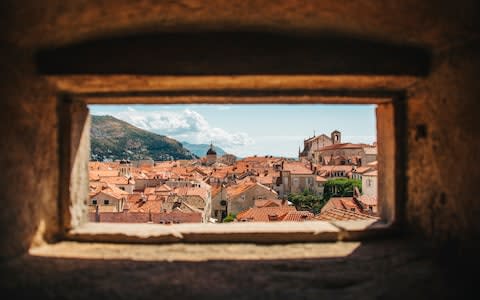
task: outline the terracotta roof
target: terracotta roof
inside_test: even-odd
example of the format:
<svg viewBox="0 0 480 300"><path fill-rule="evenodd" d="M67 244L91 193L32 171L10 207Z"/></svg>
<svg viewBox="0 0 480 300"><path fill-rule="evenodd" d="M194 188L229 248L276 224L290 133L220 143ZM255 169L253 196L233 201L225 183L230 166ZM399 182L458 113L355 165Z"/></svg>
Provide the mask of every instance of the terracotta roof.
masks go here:
<svg viewBox="0 0 480 300"><path fill-rule="evenodd" d="M102 186L101 190L99 190L95 193L90 194L90 198L93 198L97 196L102 193L103 193L112 197L116 199L120 199L125 196L129 194L113 185L109 184L105 185L107 186Z"/></svg>
<svg viewBox="0 0 480 300"><path fill-rule="evenodd" d="M300 162L287 162L289 163L284 163L283 170L288 171L290 171L291 174L311 174L314 172L311 170L302 163Z"/></svg>
<svg viewBox="0 0 480 300"><path fill-rule="evenodd" d="M287 213L282 220L283 222L288 221L293 222L291 221L298 222L310 220L311 220L314 218L314 214L310 212L306 211L291 211Z"/></svg>
<svg viewBox="0 0 480 300"><path fill-rule="evenodd" d="M333 208L338 209L351 210L352 208L356 211L360 211L363 209L354 201L353 197L333 197L329 199L329 200L322 208L321 210L322 212Z"/></svg>
<svg viewBox="0 0 480 300"><path fill-rule="evenodd" d="M155 195L151 195L156 198L144 198L148 201L142 201L141 196L140 194L130 194L127 200L129 212L138 212L145 213L152 212L159 213L163 211L162 209L163 199L162 197L156 197Z"/></svg>
<svg viewBox="0 0 480 300"><path fill-rule="evenodd" d="M206 201L208 197L208 191L206 188L196 187L180 187L174 189L173 192L180 196L197 196L201 197L204 201Z"/></svg>
<svg viewBox="0 0 480 300"><path fill-rule="evenodd" d="M326 210L315 216L314 219L324 221L334 221L355 220L359 220L380 219L377 217L357 212L350 211L348 210L335 208L331 208L331 209Z"/></svg>
<svg viewBox="0 0 480 300"><path fill-rule="evenodd" d="M327 179L321 176L316 176L315 181L320 182L327 182Z"/></svg>
<svg viewBox="0 0 480 300"><path fill-rule="evenodd" d="M221 189L221 186L212 186L211 191L211 195L212 199L214 197L219 193L220 193Z"/></svg>
<svg viewBox="0 0 480 300"><path fill-rule="evenodd" d="M156 189L155 187L145 187L144 191L143 191L145 195L154 194Z"/></svg>
<svg viewBox="0 0 480 300"><path fill-rule="evenodd" d="M264 207L275 207L288 206L288 202L280 199L256 199L258 200L254 200L254 206L259 208Z"/></svg>
<svg viewBox="0 0 480 300"><path fill-rule="evenodd" d="M243 182L238 184L232 185L227 187L227 197L231 199L231 198L235 198L237 197L248 190L256 185L256 183L252 182Z"/></svg>
<svg viewBox="0 0 480 300"><path fill-rule="evenodd" d="M280 207L267 207L257 208L259 207L250 208L237 214L236 219L240 221L265 222L274 221L280 221L291 211L296 211L295 207L291 206L282 206Z"/></svg>
<svg viewBox="0 0 480 300"><path fill-rule="evenodd" d="M129 184L134 184L135 182L133 178L130 178L130 179L125 176L114 176L110 177L101 177L100 181L103 182L111 184L120 184L124 185Z"/></svg>
<svg viewBox="0 0 480 300"><path fill-rule="evenodd" d="M111 177L118 176L118 170L108 170L102 169L104 170L89 170L89 174L100 177Z"/></svg>
<svg viewBox="0 0 480 300"><path fill-rule="evenodd" d="M136 173L132 174L133 178L136 179L148 179L148 175L146 173L142 172L134 172Z"/></svg>
<svg viewBox="0 0 480 300"><path fill-rule="evenodd" d="M339 144L334 144L321 148L320 151L326 150L343 149L355 149L362 148L366 145L364 144L360 144L346 143L343 143Z"/></svg>
<svg viewBox="0 0 480 300"><path fill-rule="evenodd" d="M163 185L155 187L155 192L168 192L172 191L172 188L165 184L163 184Z"/></svg>
<svg viewBox="0 0 480 300"><path fill-rule="evenodd" d="M262 184L257 182L246 181L235 185L228 186L227 189L227 197L230 199L236 198L250 189L255 187L256 186L260 187L266 190L269 190L272 194L277 195L277 192Z"/></svg>

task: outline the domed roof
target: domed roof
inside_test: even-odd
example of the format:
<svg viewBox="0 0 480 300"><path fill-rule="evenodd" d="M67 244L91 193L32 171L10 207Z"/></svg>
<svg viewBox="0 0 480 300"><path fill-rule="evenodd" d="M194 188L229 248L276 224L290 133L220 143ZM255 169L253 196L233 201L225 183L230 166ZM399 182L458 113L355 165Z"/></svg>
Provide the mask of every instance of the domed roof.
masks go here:
<svg viewBox="0 0 480 300"><path fill-rule="evenodd" d="M207 152L207 155L215 155L217 154L215 150L214 151L213 146L211 143L210 147Z"/></svg>

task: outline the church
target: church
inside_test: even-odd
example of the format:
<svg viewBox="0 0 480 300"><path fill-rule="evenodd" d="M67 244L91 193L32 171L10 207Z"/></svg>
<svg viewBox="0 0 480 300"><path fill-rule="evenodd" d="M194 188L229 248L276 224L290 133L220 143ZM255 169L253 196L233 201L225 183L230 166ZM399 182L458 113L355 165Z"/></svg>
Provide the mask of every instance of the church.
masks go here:
<svg viewBox="0 0 480 300"><path fill-rule="evenodd" d="M351 165L362 166L367 164L376 160L377 153L376 146L367 144L342 143L341 132L337 130L334 130L329 137L324 134L318 136L314 136L308 139L304 140L304 147L303 151L299 151L299 160L311 162L315 164L328 165Z"/></svg>

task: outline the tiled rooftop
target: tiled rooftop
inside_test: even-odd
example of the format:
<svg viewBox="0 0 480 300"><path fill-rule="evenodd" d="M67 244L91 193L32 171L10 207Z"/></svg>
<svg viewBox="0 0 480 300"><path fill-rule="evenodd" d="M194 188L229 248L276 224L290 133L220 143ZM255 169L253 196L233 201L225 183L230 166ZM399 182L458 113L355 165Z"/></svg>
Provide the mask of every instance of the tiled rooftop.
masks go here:
<svg viewBox="0 0 480 300"><path fill-rule="evenodd" d="M359 220L380 219L377 217L357 212L350 211L345 209L331 208L330 209L323 211L319 214L314 217L314 219L324 221L340 221L355 220Z"/></svg>

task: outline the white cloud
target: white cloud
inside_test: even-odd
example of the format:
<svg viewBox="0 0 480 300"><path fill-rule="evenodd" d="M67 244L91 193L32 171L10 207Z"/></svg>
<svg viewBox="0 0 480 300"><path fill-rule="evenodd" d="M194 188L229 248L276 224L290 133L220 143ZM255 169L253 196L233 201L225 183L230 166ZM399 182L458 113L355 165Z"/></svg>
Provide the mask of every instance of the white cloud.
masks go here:
<svg viewBox="0 0 480 300"><path fill-rule="evenodd" d="M230 110L232 107L231 106L223 105L216 105L216 109L221 111Z"/></svg>
<svg viewBox="0 0 480 300"><path fill-rule="evenodd" d="M126 111L113 113L113 116L140 128L160 134L169 136L180 141L186 141L192 143L210 143L211 141L228 151L243 146L254 144L254 140L245 132L236 132L232 133L217 127L212 127L204 117L196 111L189 109L185 109L181 111L140 111L128 106Z"/></svg>

